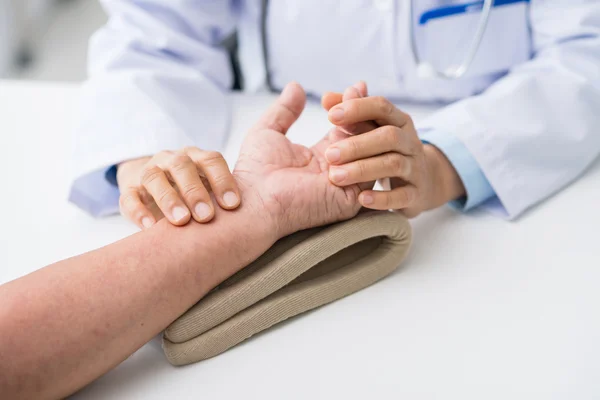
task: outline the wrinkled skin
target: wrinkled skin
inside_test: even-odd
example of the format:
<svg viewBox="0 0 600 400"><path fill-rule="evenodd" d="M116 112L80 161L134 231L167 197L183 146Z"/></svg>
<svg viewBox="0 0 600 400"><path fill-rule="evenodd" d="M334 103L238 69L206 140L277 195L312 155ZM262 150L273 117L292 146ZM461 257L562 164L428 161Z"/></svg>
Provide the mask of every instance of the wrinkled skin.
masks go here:
<svg viewBox="0 0 600 400"><path fill-rule="evenodd" d="M351 218L357 214L361 207L358 201L358 196L362 190L372 187L373 183L340 187L333 185L328 178L328 164L323 153L330 145L347 137L341 130L334 128L322 139L310 148L293 143L284 135L297 119L304 108L306 99L303 89L297 84L293 83L288 85L278 100L265 114L261 120L250 132L244 142L234 172L242 192L255 194L245 201L255 202L255 206L262 207L267 213L275 218L279 237L304 229L327 224Z"/></svg>

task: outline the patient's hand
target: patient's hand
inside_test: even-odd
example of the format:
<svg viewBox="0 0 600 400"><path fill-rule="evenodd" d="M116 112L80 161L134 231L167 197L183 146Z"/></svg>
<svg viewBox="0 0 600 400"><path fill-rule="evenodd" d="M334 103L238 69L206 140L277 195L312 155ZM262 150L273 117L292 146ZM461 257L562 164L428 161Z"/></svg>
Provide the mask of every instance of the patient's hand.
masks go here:
<svg viewBox="0 0 600 400"><path fill-rule="evenodd" d="M342 187L338 187L329 182L328 165L323 153L331 144L347 137L341 130L334 129L315 145L309 148L291 143L285 135L287 131L299 117L305 106L306 96L300 85L291 82L285 89L277 101L251 130L242 147L240 157L234 171L242 192L257 194L256 199L269 215L274 217L279 237L304 229L351 218L356 215L361 207L357 200L359 194L362 190L372 187L372 183Z"/></svg>

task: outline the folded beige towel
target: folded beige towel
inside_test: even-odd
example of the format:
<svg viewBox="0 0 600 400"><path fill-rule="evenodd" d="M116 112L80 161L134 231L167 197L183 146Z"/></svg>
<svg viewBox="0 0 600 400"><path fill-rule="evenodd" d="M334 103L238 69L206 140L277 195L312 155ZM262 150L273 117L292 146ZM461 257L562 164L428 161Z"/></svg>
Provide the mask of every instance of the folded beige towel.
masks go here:
<svg viewBox="0 0 600 400"><path fill-rule="evenodd" d="M224 282L169 326L164 333L163 348L168 359L173 365L185 365L216 356L254 335L286 319L349 295L370 285L388 275L398 267L406 255L411 242L411 229L406 219L399 214L390 212L367 212L347 221L324 227L298 232L279 241L260 258Z"/></svg>

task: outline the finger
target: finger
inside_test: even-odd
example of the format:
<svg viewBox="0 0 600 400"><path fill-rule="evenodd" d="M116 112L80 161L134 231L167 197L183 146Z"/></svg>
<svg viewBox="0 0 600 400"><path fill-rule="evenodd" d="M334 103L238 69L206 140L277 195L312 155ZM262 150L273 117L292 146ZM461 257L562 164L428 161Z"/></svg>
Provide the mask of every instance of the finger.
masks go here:
<svg viewBox="0 0 600 400"><path fill-rule="evenodd" d="M363 122L359 122L354 124L346 125L340 127L345 133L352 135L356 135L368 132L378 127L378 125L371 121L367 121ZM362 85L356 84L346 89L343 96L343 101L345 102L353 99L357 99L362 98L362 92L366 93L366 86L364 86L364 82L362 82Z"/></svg>
<svg viewBox="0 0 600 400"><path fill-rule="evenodd" d="M180 226L186 224L190 219L191 215L189 210L179 195L170 183L164 171L158 166L149 163L142 175L141 183L156 202L161 211L172 224Z"/></svg>
<svg viewBox="0 0 600 400"><path fill-rule="evenodd" d="M161 151L154 156L148 165L154 165L166 172L165 176L169 179L169 183L174 182L176 186L175 191L179 199L183 199L187 212L191 212L193 218L199 222L208 222L214 217L214 209L210 195L207 189L209 183L205 183L199 175L197 167L187 155L181 152L165 151ZM154 199L154 194L150 193L145 193L153 198L160 211L174 224L179 225L181 223L173 222L174 215L170 216L165 213L164 206ZM181 224L187 223L190 219L186 218L185 222ZM176 211L181 215L181 210Z"/></svg>
<svg viewBox="0 0 600 400"><path fill-rule="evenodd" d="M358 199L361 205L364 207L376 210L385 210L394 209L396 210L408 208L413 206L417 198L417 188L412 185L402 186L391 191L378 191L368 190L361 192Z"/></svg>
<svg viewBox="0 0 600 400"><path fill-rule="evenodd" d="M119 199L119 203L121 214L142 229L147 229L154 225L156 221L151 212L142 202L138 191L134 188L129 188L122 192Z"/></svg>
<svg viewBox="0 0 600 400"><path fill-rule="evenodd" d="M384 154L369 158L363 159L339 166L332 166L329 170L329 177L331 182L338 186L346 186L357 183L374 181L380 179L390 177L399 177L408 182L411 182L412 168L413 159L394 152Z"/></svg>
<svg viewBox="0 0 600 400"><path fill-rule="evenodd" d="M342 101L349 101L347 100L362 98L361 94L357 88L353 86L349 86L344 92L343 96Z"/></svg>
<svg viewBox="0 0 600 400"><path fill-rule="evenodd" d="M209 222L214 216L214 209L210 195L199 174L198 169L196 164L188 154L183 153L173 153L165 165L158 165L163 169L168 171L176 185L178 189L180 197L182 197L188 209L192 211L192 215L195 220L199 222Z"/></svg>
<svg viewBox="0 0 600 400"><path fill-rule="evenodd" d="M322 97L321 104L326 111L328 111L334 106L341 103L344 99L344 94L336 92L325 92ZM368 97L368 90L367 85L364 81L360 81L351 86L358 90L359 96L357 97Z"/></svg>
<svg viewBox="0 0 600 400"><path fill-rule="evenodd" d="M204 151L197 148L186 148L186 152L195 164L199 166L208 180L213 191L220 206L225 209L230 210L237 208L240 204L241 198L237 184L224 158L221 153L212 151Z"/></svg>
<svg viewBox="0 0 600 400"><path fill-rule="evenodd" d="M403 127L408 124L412 125L412 121L409 115L403 112L393 105L390 101L383 97L366 97L368 98L353 99L338 105L330 109L328 114L330 122L336 125L350 125L359 122L368 121L372 120L379 125L393 125L399 127Z"/></svg>
<svg viewBox="0 0 600 400"><path fill-rule="evenodd" d="M338 165L365 158L370 157L389 152L397 152L408 156L416 154L419 150L421 143L415 135L411 135L394 126L387 125L373 130L367 134L352 136L336 143L328 148L324 155L330 164Z"/></svg>
<svg viewBox="0 0 600 400"><path fill-rule="evenodd" d="M322 107L327 111L328 111L334 106L340 104L343 100L343 95L342 93L332 92L325 92L322 97L321 102Z"/></svg>
<svg viewBox="0 0 600 400"><path fill-rule="evenodd" d="M353 85L359 92L362 98L363 97L368 97L368 88L366 82L365 82L361 80Z"/></svg>
<svg viewBox="0 0 600 400"><path fill-rule="evenodd" d="M286 86L277 100L266 112L255 126L254 129L271 129L283 134L287 133L288 130L299 117L304 109L306 102L306 95L302 87L297 82L292 82Z"/></svg>

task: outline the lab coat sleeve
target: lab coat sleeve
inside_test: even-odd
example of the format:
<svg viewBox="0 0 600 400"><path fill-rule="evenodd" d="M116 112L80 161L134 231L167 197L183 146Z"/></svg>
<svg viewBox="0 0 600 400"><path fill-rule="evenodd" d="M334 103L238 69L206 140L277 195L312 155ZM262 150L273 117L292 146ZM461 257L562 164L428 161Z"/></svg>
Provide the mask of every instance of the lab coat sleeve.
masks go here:
<svg viewBox="0 0 600 400"><path fill-rule="evenodd" d="M534 56L531 60L519 66L480 95L456 103L437 113L424 124L423 128L451 132L462 142L476 160L497 196L485 202L482 207L510 219L515 218L532 206L553 194L574 180L585 171L600 153L600 33L600 2L596 0L532 0L530 6Z"/></svg>
<svg viewBox="0 0 600 400"><path fill-rule="evenodd" d="M70 200L93 215L100 216L118 211L118 189L105 178L113 165L126 160L154 154L162 150L174 150L190 145L216 150L221 150L228 129L229 111L226 92L232 85L232 73L227 52L220 44L234 29L234 18L231 1L206 0L193 2L181 0L103 0L102 4L109 16L109 22L91 38L89 54L89 80L84 84L77 126L74 135L74 176Z"/></svg>

